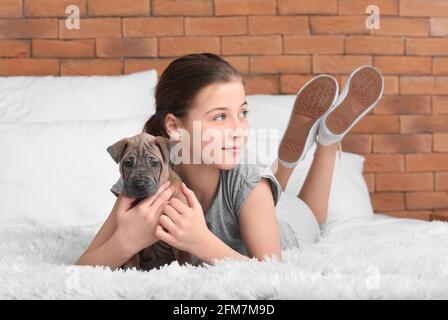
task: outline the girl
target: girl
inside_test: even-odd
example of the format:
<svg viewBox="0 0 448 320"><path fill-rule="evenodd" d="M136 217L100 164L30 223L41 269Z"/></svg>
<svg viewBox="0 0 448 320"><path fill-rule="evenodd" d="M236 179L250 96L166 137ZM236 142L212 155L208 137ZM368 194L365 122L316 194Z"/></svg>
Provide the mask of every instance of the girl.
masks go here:
<svg viewBox="0 0 448 320"><path fill-rule="evenodd" d="M181 250L186 251L210 264L221 258L249 259L255 257L260 260L268 256L281 259L281 250L293 245L299 246L302 231L301 216L309 214L320 224L325 223L336 152L344 135L375 105L382 93L382 77L373 67L362 67L352 73L342 94L338 97L337 82L332 76L323 75L313 78L298 92L289 123L278 150L278 158L267 171L257 165L241 161L248 138L249 124L247 118L248 109L242 75L221 57L211 53L185 55L171 62L161 75L155 90L156 112L146 123L143 132L178 140L181 146L182 162L173 165L173 169L183 181L181 189L190 204L186 205L171 196L174 190L166 184L161 186L156 194L142 201L134 208L129 207L135 199L124 196L118 181L110 190L118 197L110 214L88 247L75 264L82 265L106 265L114 269L121 266L141 250L161 240ZM295 165L301 160L315 141L317 146L310 170L296 200L304 209L277 216L275 208L286 185ZM158 220L154 218L159 209L164 212ZM211 141L204 139L210 132L214 132Z"/></svg>

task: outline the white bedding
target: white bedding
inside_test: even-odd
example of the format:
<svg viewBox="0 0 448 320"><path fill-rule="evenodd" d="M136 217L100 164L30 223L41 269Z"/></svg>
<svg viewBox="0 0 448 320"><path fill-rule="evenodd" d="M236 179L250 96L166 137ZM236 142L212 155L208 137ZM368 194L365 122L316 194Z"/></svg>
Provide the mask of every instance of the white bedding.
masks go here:
<svg viewBox="0 0 448 320"><path fill-rule="evenodd" d="M109 189L118 176L118 170L105 149L118 138L140 132L142 125L126 119L143 116L146 120L154 111L153 90L158 80L155 70L124 76L100 77L0 77L0 132L4 156L0 172L0 186L4 199L0 203L0 298L57 299L88 298L111 299L235 299L388 298L448 298L448 223L393 218L373 213L367 186L362 175L364 158L359 155L342 152L342 162L336 160L329 204L328 224L324 228L319 242L301 249L295 248L283 251L283 262L222 260L214 266L195 267L189 266L180 267L176 262L160 270L141 272L135 270L115 271L102 267L80 267L72 265L85 249L106 217L115 200ZM296 95L248 95L247 100L252 111L249 115L252 129L278 129L278 139L272 138L271 151L262 158L271 164L277 154L279 140L286 127ZM310 154L294 171L286 190L298 194L311 164L312 154L310 149ZM81 181L70 188L61 185L72 181ZM12 161L11 155L21 155L22 162ZM64 182L59 179L59 172L64 172ZM78 154L90 156L80 161ZM28 140L30 135L40 143Z"/></svg>
<svg viewBox="0 0 448 320"><path fill-rule="evenodd" d="M159 270L144 272L133 270L112 272L109 268L72 265L89 243L98 227L0 227L0 298L57 299L124 299L314 299L353 298L357 299L408 298L448 298L448 223L394 218L377 214L371 219L356 219L327 226L322 229L322 237L319 242L301 249L294 248L283 251L283 262L279 263L273 260L244 262L233 260L221 260L214 266L207 265L203 267L180 266L175 262Z"/></svg>

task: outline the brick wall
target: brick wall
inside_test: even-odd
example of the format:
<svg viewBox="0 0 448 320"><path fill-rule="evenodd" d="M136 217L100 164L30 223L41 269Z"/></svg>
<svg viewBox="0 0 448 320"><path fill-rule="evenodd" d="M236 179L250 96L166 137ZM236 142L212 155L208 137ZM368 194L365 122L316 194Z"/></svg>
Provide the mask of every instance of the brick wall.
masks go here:
<svg viewBox="0 0 448 320"><path fill-rule="evenodd" d="M448 213L448 1L440 0L194 0L0 0L0 75L88 75L95 74L112 75L156 68L160 75L168 63L174 58L187 53L208 51L220 54L246 75L247 93L294 94L313 74L328 73L335 75L342 85L350 71L362 64L374 64L385 74L385 96L377 107L351 130L343 142L343 150L363 154L366 158L364 174L371 193L375 211L386 212L394 215L427 219L430 213ZM65 26L65 7L74 4L80 7L81 14L81 30L67 30ZM370 4L378 5L381 11L380 30L368 30L365 26L365 7Z"/></svg>

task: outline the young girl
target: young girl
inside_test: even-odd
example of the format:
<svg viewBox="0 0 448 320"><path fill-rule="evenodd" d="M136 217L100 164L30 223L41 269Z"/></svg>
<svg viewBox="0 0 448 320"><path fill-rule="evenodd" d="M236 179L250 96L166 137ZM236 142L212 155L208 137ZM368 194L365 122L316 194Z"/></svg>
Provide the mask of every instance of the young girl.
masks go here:
<svg viewBox="0 0 448 320"><path fill-rule="evenodd" d="M382 93L382 78L378 71L371 67L362 67L352 73L342 94L338 97L337 81L331 76L323 75L313 78L298 92L289 123L279 147L278 158L267 171L258 165L241 161L245 153L249 126L247 118L248 109L242 75L221 57L211 53L185 55L171 62L162 74L156 87L156 113L146 122L143 132L178 140L182 147L182 163L173 164L173 169L184 182L181 188L188 201L188 206L171 197L174 189L166 184L161 186L156 194L144 200L136 207L129 208L135 199L124 196L120 185L116 183L111 190L118 197L109 216L88 247L76 263L80 265L106 265L114 269L121 266L141 250L161 240L181 250L186 251L212 265L216 259L228 258L247 259L255 257L260 260L267 256L276 257L281 260L281 250L293 245L300 246L301 230L300 215L314 214L316 222L323 225L327 216L328 202L336 152L344 135L375 105ZM313 161L305 181L296 199L305 212L292 212L280 214L275 207L286 194L280 197L296 164L301 160L315 141L317 145ZM217 133L210 141L203 138L210 131ZM159 209L164 212L158 220L154 218ZM199 147L195 142L199 133ZM211 147L215 152L208 153Z"/></svg>

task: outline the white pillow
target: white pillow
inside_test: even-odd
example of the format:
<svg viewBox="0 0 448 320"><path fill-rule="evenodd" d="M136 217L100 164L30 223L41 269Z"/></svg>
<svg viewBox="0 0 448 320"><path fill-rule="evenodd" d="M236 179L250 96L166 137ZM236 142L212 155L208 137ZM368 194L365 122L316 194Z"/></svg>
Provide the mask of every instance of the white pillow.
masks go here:
<svg viewBox="0 0 448 320"><path fill-rule="evenodd" d="M338 154L336 155L330 193L327 220L325 224L327 225L357 218L372 218L374 213L367 185L362 173L365 159L362 155L343 151L340 160ZM316 144L313 145L303 161L299 162L295 168L290 178L286 187L285 192L297 195L302 187L313 160Z"/></svg>
<svg viewBox="0 0 448 320"><path fill-rule="evenodd" d="M258 161L264 165L271 165L278 155L278 148L282 136L286 129L294 103L297 95L253 95L247 97L249 111L248 118L251 129L248 144L248 148L251 153L256 153ZM329 202L329 208L326 224L357 218L371 218L374 214L367 185L362 174L365 157L360 155L343 151L341 163L337 154L336 158ZM295 168L286 187L285 192L297 195L302 186L311 165L316 147L315 142L304 159Z"/></svg>
<svg viewBox="0 0 448 320"><path fill-rule="evenodd" d="M97 225L104 222L117 198L110 192L110 188L120 177L118 166L110 156L106 149L121 138L140 133L148 116L120 120L82 121L25 124L9 123L0 123L0 148L2 155L0 159L0 225L38 224L43 225Z"/></svg>
<svg viewBox="0 0 448 320"><path fill-rule="evenodd" d="M111 76L64 76L60 77L48 76L40 77L26 76L0 77L0 122L18 122L22 123L82 120L102 120L134 117L152 114L155 108L154 89L157 83L157 71L154 69L127 75Z"/></svg>

